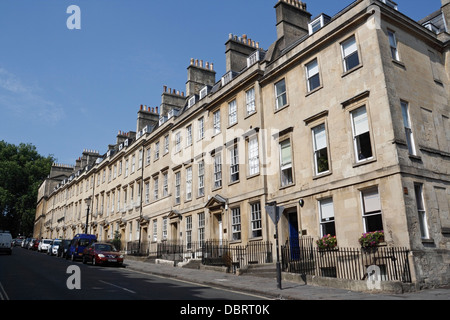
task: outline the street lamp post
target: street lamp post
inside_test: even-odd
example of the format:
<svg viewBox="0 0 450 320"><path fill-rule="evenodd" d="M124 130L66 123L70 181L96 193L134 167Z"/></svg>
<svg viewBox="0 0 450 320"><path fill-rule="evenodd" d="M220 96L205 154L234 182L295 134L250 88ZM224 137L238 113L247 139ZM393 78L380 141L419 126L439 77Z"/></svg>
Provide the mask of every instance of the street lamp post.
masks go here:
<svg viewBox="0 0 450 320"><path fill-rule="evenodd" d="M88 230L89 214L91 202L91 198L90 197L86 199L85 198L85 202L87 206L86 221L85 229L85 233L88 234Z"/></svg>

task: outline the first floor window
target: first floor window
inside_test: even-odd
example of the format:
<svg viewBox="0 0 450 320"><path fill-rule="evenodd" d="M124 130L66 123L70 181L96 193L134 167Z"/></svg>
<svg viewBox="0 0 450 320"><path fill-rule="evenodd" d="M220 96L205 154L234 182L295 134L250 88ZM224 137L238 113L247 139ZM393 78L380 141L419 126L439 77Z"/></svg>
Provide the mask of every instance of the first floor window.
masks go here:
<svg viewBox="0 0 450 320"><path fill-rule="evenodd" d="M259 153L258 138L256 136L249 138L248 145L248 155L249 175L251 176L259 173Z"/></svg>
<svg viewBox="0 0 450 320"><path fill-rule="evenodd" d="M255 96L255 89L253 88L246 92L246 110L248 116L256 111Z"/></svg>
<svg viewBox="0 0 450 320"><path fill-rule="evenodd" d="M154 179L154 192L153 196L154 200L157 200L158 198L159 180L159 179L160 178L156 177Z"/></svg>
<svg viewBox="0 0 450 320"><path fill-rule="evenodd" d="M234 145L232 149L230 151L230 182L234 182L239 180L239 165L238 146L236 145Z"/></svg>
<svg viewBox="0 0 450 320"><path fill-rule="evenodd" d="M292 184L293 182L292 162L291 145L290 139L286 139L280 143L280 166L281 182L281 186L283 187Z"/></svg>
<svg viewBox="0 0 450 320"><path fill-rule="evenodd" d="M320 87L321 83L320 82L319 67L317 59L316 59L306 65L307 82L308 92L312 91L317 88Z"/></svg>
<svg viewBox="0 0 450 320"><path fill-rule="evenodd" d="M178 204L180 203L181 191L181 172L177 172L175 175L175 203Z"/></svg>
<svg viewBox="0 0 450 320"><path fill-rule="evenodd" d="M222 163L221 154L219 153L214 156L214 188L220 188L222 185Z"/></svg>
<svg viewBox="0 0 450 320"><path fill-rule="evenodd" d="M251 233L252 237L261 237L262 235L262 228L261 211L261 207L259 202L258 202L251 205Z"/></svg>
<svg viewBox="0 0 450 320"><path fill-rule="evenodd" d="M351 112L352 126L354 146L356 158L357 162L372 158L373 155L372 150L367 111L366 106L363 106Z"/></svg>
<svg viewBox="0 0 450 320"><path fill-rule="evenodd" d="M383 230L382 214L381 207L380 199L378 191L378 188L370 188L372 189L365 190L361 192L363 211L363 217L365 232L370 232Z"/></svg>
<svg viewBox="0 0 450 320"><path fill-rule="evenodd" d="M421 236L422 239L428 239L429 237L427 224L425 207L424 204L423 189L423 185L421 184L414 184L414 187L416 202L418 213L419 224L420 228Z"/></svg>
<svg viewBox="0 0 450 320"><path fill-rule="evenodd" d="M205 213L203 212L198 214L198 240L201 248L202 247L205 240Z"/></svg>
<svg viewBox="0 0 450 320"><path fill-rule="evenodd" d="M163 175L163 197L164 197L168 196L169 192L168 191L168 174L166 171Z"/></svg>
<svg viewBox="0 0 450 320"><path fill-rule="evenodd" d="M313 135L314 160L315 168L315 174L320 174L329 171L328 151L327 144L327 139L326 135L325 124L322 124L312 129Z"/></svg>
<svg viewBox="0 0 450 320"><path fill-rule="evenodd" d="M203 160L198 163L198 196L204 196L204 182L205 164Z"/></svg>
<svg viewBox="0 0 450 320"><path fill-rule="evenodd" d="M236 208L232 209L232 240L241 240L241 217L240 208Z"/></svg>
<svg viewBox="0 0 450 320"><path fill-rule="evenodd" d="M187 200L191 200L192 196L192 167L188 167L186 170L186 198Z"/></svg>
<svg viewBox="0 0 450 320"><path fill-rule="evenodd" d="M319 203L320 217L321 235L324 236L330 234L331 236L335 236L336 235L335 226L335 222L333 202L332 198L327 198L329 199L320 200Z"/></svg>
<svg viewBox="0 0 450 320"><path fill-rule="evenodd" d="M388 30L388 34L390 46L392 59L399 61L399 57L397 45L397 41L396 36L394 32Z"/></svg>
<svg viewBox="0 0 450 320"><path fill-rule="evenodd" d="M411 125L409 114L409 105L407 102L403 101L402 100L401 105L402 115L405 132L407 145L408 147L409 154L414 155L416 155L416 151L414 142L414 138L412 130Z"/></svg>
<svg viewBox="0 0 450 320"><path fill-rule="evenodd" d="M237 123L237 105L236 100L233 100L233 101L229 103L228 117L229 123L230 126L236 123Z"/></svg>
<svg viewBox="0 0 450 320"><path fill-rule="evenodd" d="M187 216L186 219L186 243L187 249L191 249L192 247L192 216Z"/></svg>

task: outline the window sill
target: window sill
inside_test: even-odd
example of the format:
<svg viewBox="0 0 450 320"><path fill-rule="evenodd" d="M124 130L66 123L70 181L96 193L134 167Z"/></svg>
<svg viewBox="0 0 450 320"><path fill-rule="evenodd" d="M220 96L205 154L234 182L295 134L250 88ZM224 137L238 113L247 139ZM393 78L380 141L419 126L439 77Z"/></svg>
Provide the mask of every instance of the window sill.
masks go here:
<svg viewBox="0 0 450 320"><path fill-rule="evenodd" d="M287 104L277 109L275 108L274 114L275 112L275 114L289 107L289 104Z"/></svg>
<svg viewBox="0 0 450 320"><path fill-rule="evenodd" d="M378 160L374 157L370 158L365 160L363 160L359 162L353 163L353 168L359 167L360 166L372 163L377 161Z"/></svg>
<svg viewBox="0 0 450 320"><path fill-rule="evenodd" d="M256 114L257 113L256 110L254 111L250 112L252 113L247 113L245 117L243 118L246 119Z"/></svg>
<svg viewBox="0 0 450 320"><path fill-rule="evenodd" d="M411 160L416 161L422 161L421 157L417 155L410 154L408 155Z"/></svg>
<svg viewBox="0 0 450 320"><path fill-rule="evenodd" d="M280 190L282 190L295 186L295 185L294 181L293 183L288 184L284 186L280 186L279 189Z"/></svg>
<svg viewBox="0 0 450 320"><path fill-rule="evenodd" d="M363 66L363 64L358 64L360 65L356 66L353 68L343 73L341 77L343 78L352 73L362 68Z"/></svg>
<svg viewBox="0 0 450 320"><path fill-rule="evenodd" d="M248 179L246 180L254 178L260 175L260 172L253 174L246 177Z"/></svg>
<svg viewBox="0 0 450 320"><path fill-rule="evenodd" d="M235 180L237 181L229 182L228 186L233 186L231 185L237 184L241 181L239 180Z"/></svg>
<svg viewBox="0 0 450 320"><path fill-rule="evenodd" d="M321 178L324 177L332 175L332 171L330 170L325 172L317 174L316 173L313 177L313 180L316 180Z"/></svg>
<svg viewBox="0 0 450 320"><path fill-rule="evenodd" d="M402 62L398 60L394 60L393 58L392 62L395 66L396 65L401 68L405 70L406 70L406 65Z"/></svg>
<svg viewBox="0 0 450 320"><path fill-rule="evenodd" d="M320 91L323 87L322 83L320 86L310 91L309 90L305 96L306 97L307 97L317 92L318 91Z"/></svg>

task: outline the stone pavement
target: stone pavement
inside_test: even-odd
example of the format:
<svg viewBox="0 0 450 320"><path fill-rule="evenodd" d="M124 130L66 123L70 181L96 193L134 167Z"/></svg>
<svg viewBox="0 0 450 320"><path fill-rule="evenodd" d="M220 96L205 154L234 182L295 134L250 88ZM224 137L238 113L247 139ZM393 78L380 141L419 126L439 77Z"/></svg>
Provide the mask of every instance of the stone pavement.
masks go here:
<svg viewBox="0 0 450 320"><path fill-rule="evenodd" d="M334 288L313 286L292 282L282 281L281 285L282 289L278 289L276 279L259 277L252 275L239 275L203 269L195 269L176 267L165 264L156 264L152 262L148 262L130 257L125 260L125 265L127 269L164 277L190 282L213 287L223 288L265 297L272 299L289 300L450 300L450 287L438 289L432 289L415 292L399 294L363 293Z"/></svg>

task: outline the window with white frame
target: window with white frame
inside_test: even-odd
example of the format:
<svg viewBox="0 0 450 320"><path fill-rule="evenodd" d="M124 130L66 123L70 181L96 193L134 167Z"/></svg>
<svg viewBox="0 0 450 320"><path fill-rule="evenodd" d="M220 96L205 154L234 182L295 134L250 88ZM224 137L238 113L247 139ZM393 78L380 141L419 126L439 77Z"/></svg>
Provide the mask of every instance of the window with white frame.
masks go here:
<svg viewBox="0 0 450 320"><path fill-rule="evenodd" d="M400 60L399 57L397 41L396 37L395 32L388 30L388 34L390 47L392 59L399 61Z"/></svg>
<svg viewBox="0 0 450 320"><path fill-rule="evenodd" d="M238 207L236 208L234 208L231 210L232 214L232 226L231 224L232 230L232 240L237 241L237 240L241 240L241 217L240 208Z"/></svg>
<svg viewBox="0 0 450 320"><path fill-rule="evenodd" d="M414 155L416 155L416 151L413 133L412 130L409 114L409 106L408 102L402 101L401 100L401 105L402 115L405 132L407 145L408 147L409 154Z"/></svg>
<svg viewBox="0 0 450 320"><path fill-rule="evenodd" d="M382 214L381 205L380 199L377 186L376 187L361 191L362 205L364 228L364 232L370 232L383 230Z"/></svg>
<svg viewBox="0 0 450 320"><path fill-rule="evenodd" d="M122 160L119 162L119 166L118 175L121 175L122 173Z"/></svg>
<svg viewBox="0 0 450 320"><path fill-rule="evenodd" d="M235 144L229 149L230 159L230 182L235 182L239 180L239 163L238 146L239 145Z"/></svg>
<svg viewBox="0 0 450 320"><path fill-rule="evenodd" d="M120 200L121 196L120 189L117 189L117 211L119 212L121 210L120 205Z"/></svg>
<svg viewBox="0 0 450 320"><path fill-rule="evenodd" d="M181 192L181 172L176 172L175 175L175 204L180 204Z"/></svg>
<svg viewBox="0 0 450 320"><path fill-rule="evenodd" d="M222 185L222 158L221 153L218 153L214 155L214 188L220 188Z"/></svg>
<svg viewBox="0 0 450 320"><path fill-rule="evenodd" d="M153 194L153 198L154 200L158 200L159 194L159 179L156 175L156 177L154 177L154 183Z"/></svg>
<svg viewBox="0 0 450 320"><path fill-rule="evenodd" d="M186 146L188 146L192 145L192 125L190 125L186 127Z"/></svg>
<svg viewBox="0 0 450 320"><path fill-rule="evenodd" d="M139 170L142 166L143 152L143 151L141 148L138 153L138 168Z"/></svg>
<svg viewBox="0 0 450 320"><path fill-rule="evenodd" d="M146 151L146 165L149 165L151 161L151 148L148 148Z"/></svg>
<svg viewBox="0 0 450 320"><path fill-rule="evenodd" d="M318 61L319 60L315 59L314 60L307 64L306 67L307 84L308 92L310 92L317 88L321 86Z"/></svg>
<svg viewBox="0 0 450 320"><path fill-rule="evenodd" d="M186 219L186 246L188 250L192 248L192 216L187 216Z"/></svg>
<svg viewBox="0 0 450 320"><path fill-rule="evenodd" d="M313 138L314 157L315 173L317 175L329 171L328 151L327 144L327 139L326 135L325 124L322 124L312 128Z"/></svg>
<svg viewBox="0 0 450 320"><path fill-rule="evenodd" d="M335 220L333 203L333 199L331 198L326 198L328 199L319 200L320 220L320 224L321 236L324 236L329 234L332 236L336 236L335 225Z"/></svg>
<svg viewBox="0 0 450 320"><path fill-rule="evenodd" d="M131 169L131 173L134 173L135 171L136 158L134 154L132 157Z"/></svg>
<svg viewBox="0 0 450 320"><path fill-rule="evenodd" d="M199 197L204 196L205 192L204 188L204 184L205 164L204 160L201 160L198 164L198 195Z"/></svg>
<svg viewBox="0 0 450 320"><path fill-rule="evenodd" d="M204 138L204 117L200 117L202 118L198 119L198 140L200 140Z"/></svg>
<svg viewBox="0 0 450 320"><path fill-rule="evenodd" d="M159 158L159 151L160 143L159 141L155 143L155 159L153 160L158 160Z"/></svg>
<svg viewBox="0 0 450 320"><path fill-rule="evenodd" d="M147 205L150 201L150 184L151 183L147 182L145 184L145 202Z"/></svg>
<svg viewBox="0 0 450 320"><path fill-rule="evenodd" d="M255 136L250 137L248 141L248 158L249 174L250 176L255 175L259 173L259 151L258 138L255 134Z"/></svg>
<svg viewBox="0 0 450 320"><path fill-rule="evenodd" d="M203 244L205 240L205 214L206 213L202 212L198 214L198 240L200 247L203 247Z"/></svg>
<svg viewBox="0 0 450 320"><path fill-rule="evenodd" d="M262 228L261 211L261 207L259 202L251 204L251 235L253 238L262 236Z"/></svg>
<svg viewBox="0 0 450 320"><path fill-rule="evenodd" d="M256 111L255 96L255 90L256 89L252 88L247 91L246 92L246 112L248 116Z"/></svg>
<svg viewBox="0 0 450 320"><path fill-rule="evenodd" d="M371 159L373 155L370 134L368 116L366 106L362 106L355 110L350 113L351 117L352 125L353 138L356 161L359 162L364 160Z"/></svg>
<svg viewBox="0 0 450 320"><path fill-rule="evenodd" d="M175 152L179 152L181 149L181 134L179 131L177 134L176 132L175 141Z"/></svg>
<svg viewBox="0 0 450 320"><path fill-rule="evenodd" d="M186 167L186 200L191 200L192 198L192 167L188 167L187 169Z"/></svg>
<svg viewBox="0 0 450 320"><path fill-rule="evenodd" d="M157 233L157 219L154 219L153 222L153 229L152 234L153 232L153 237L152 241L156 242L158 240Z"/></svg>
<svg viewBox="0 0 450 320"><path fill-rule="evenodd" d="M164 138L164 154L167 154L169 151L169 135L166 135Z"/></svg>
<svg viewBox="0 0 450 320"><path fill-rule="evenodd" d="M237 123L237 105L236 100L234 100L230 102L228 106L228 125L230 126L236 123Z"/></svg>
<svg viewBox="0 0 450 320"><path fill-rule="evenodd" d="M221 132L220 109L213 113L213 126L214 134L217 134Z"/></svg>
<svg viewBox="0 0 450 320"><path fill-rule="evenodd" d="M167 231L168 221L167 217L164 217L163 220L162 237L163 240L166 240L167 238Z"/></svg>
<svg viewBox="0 0 450 320"><path fill-rule="evenodd" d="M355 36L352 36L352 37L342 43L341 47L342 51L343 58L344 70L346 72L358 66L359 66L360 62L359 58L358 49Z"/></svg>
<svg viewBox="0 0 450 320"><path fill-rule="evenodd" d="M169 196L167 195L169 194L168 187L168 172L164 172L166 173L163 173L163 197Z"/></svg>
<svg viewBox="0 0 450 320"><path fill-rule="evenodd" d="M418 214L419 223L421 236L422 239L428 239L429 235L427 223L426 212L424 203L423 188L423 184L417 183L415 183L414 186L415 195Z"/></svg>
<svg viewBox="0 0 450 320"><path fill-rule="evenodd" d="M126 159L125 164L125 177L129 176L128 175L129 169L129 161L130 160Z"/></svg>
<svg viewBox="0 0 450 320"><path fill-rule="evenodd" d="M280 167L281 185L282 187L287 186L291 184L293 184L293 175L292 160L291 141L290 139L286 139L279 143L280 149Z"/></svg>
<svg viewBox="0 0 450 320"><path fill-rule="evenodd" d="M276 83L275 84L275 94L276 102L275 100L276 106L276 110L280 109L281 108L286 105L287 105L287 97L286 90L285 79L283 79Z"/></svg>

